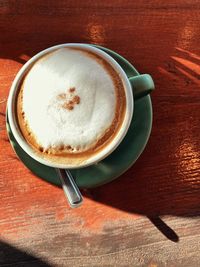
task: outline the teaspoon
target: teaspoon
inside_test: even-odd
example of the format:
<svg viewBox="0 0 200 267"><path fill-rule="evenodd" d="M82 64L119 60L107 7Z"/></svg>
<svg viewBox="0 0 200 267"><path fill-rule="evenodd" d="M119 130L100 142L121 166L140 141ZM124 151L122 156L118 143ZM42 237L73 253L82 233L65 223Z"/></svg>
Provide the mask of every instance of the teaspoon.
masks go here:
<svg viewBox="0 0 200 267"><path fill-rule="evenodd" d="M70 206L73 208L75 208L81 205L83 201L83 198L77 185L70 171L66 169L57 169L58 174L62 185L63 190L68 201Z"/></svg>

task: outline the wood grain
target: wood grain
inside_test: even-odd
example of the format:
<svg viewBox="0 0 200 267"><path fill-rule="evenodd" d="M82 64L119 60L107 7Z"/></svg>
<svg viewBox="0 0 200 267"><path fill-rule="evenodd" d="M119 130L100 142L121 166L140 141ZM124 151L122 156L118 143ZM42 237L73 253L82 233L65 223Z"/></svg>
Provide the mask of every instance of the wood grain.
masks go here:
<svg viewBox="0 0 200 267"><path fill-rule="evenodd" d="M198 0L142 1L42 1L9 0L0 2L0 149L0 266L135 266L161 267L166 266L198 267L200 260L200 221L199 217L200 213L200 122L200 4ZM49 184L35 176L18 160L9 144L5 127L5 112L7 98L11 84L20 67L33 55L43 49L53 45L68 42L79 42L99 44L114 50L127 58L142 73L149 73L153 76L157 89L152 95L154 115L153 129L149 143L143 154L132 168L116 181L96 189L83 191L85 201L83 206L75 210L69 208L61 189Z"/></svg>

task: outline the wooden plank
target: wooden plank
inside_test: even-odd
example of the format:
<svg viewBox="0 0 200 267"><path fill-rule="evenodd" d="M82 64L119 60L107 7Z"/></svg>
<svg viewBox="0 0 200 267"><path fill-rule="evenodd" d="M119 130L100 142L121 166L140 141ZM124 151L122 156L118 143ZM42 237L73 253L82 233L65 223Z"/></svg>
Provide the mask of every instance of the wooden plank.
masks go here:
<svg viewBox="0 0 200 267"><path fill-rule="evenodd" d="M161 266L199 266L200 258L200 238L199 234L200 220L200 154L199 150L200 114L200 48L200 6L199 1L128 1L40 1L16 1L8 0L0 2L0 149L0 266L135 266L147 266L152 267ZM6 101L12 81L20 68L28 59L41 50L53 45L66 42L77 42L94 43L108 47L120 53L133 63L140 72L152 74L156 85L156 91L152 94L154 121L151 137L147 147L141 157L131 169L116 181L96 189L82 191L85 201L83 206L75 210L69 208L61 189L40 179L33 174L18 160L9 144L5 127L5 119Z"/></svg>

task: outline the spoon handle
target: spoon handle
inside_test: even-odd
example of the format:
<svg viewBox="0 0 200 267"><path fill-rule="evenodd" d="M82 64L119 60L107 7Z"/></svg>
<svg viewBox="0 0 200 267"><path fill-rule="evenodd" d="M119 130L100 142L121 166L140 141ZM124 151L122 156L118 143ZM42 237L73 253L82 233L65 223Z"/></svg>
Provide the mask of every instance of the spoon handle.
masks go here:
<svg viewBox="0 0 200 267"><path fill-rule="evenodd" d="M57 169L58 174L62 185L63 190L67 199L68 199L69 205L73 208L77 207L81 205L83 201L83 199L78 187L75 182L73 177L70 171L66 169Z"/></svg>

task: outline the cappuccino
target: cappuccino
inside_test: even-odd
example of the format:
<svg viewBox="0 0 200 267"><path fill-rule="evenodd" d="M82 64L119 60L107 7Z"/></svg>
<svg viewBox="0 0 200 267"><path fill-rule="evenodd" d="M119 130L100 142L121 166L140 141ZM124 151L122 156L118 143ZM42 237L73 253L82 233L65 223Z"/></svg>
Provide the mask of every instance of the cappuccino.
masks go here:
<svg viewBox="0 0 200 267"><path fill-rule="evenodd" d="M124 119L126 108L126 99L124 86L120 76L110 63L95 53L82 48L66 47L58 49L43 56L35 62L26 73L19 87L17 102L17 116L19 127L23 136L36 153L45 158L53 162L74 164L78 164L97 153L110 143L114 139L122 124Z"/></svg>

